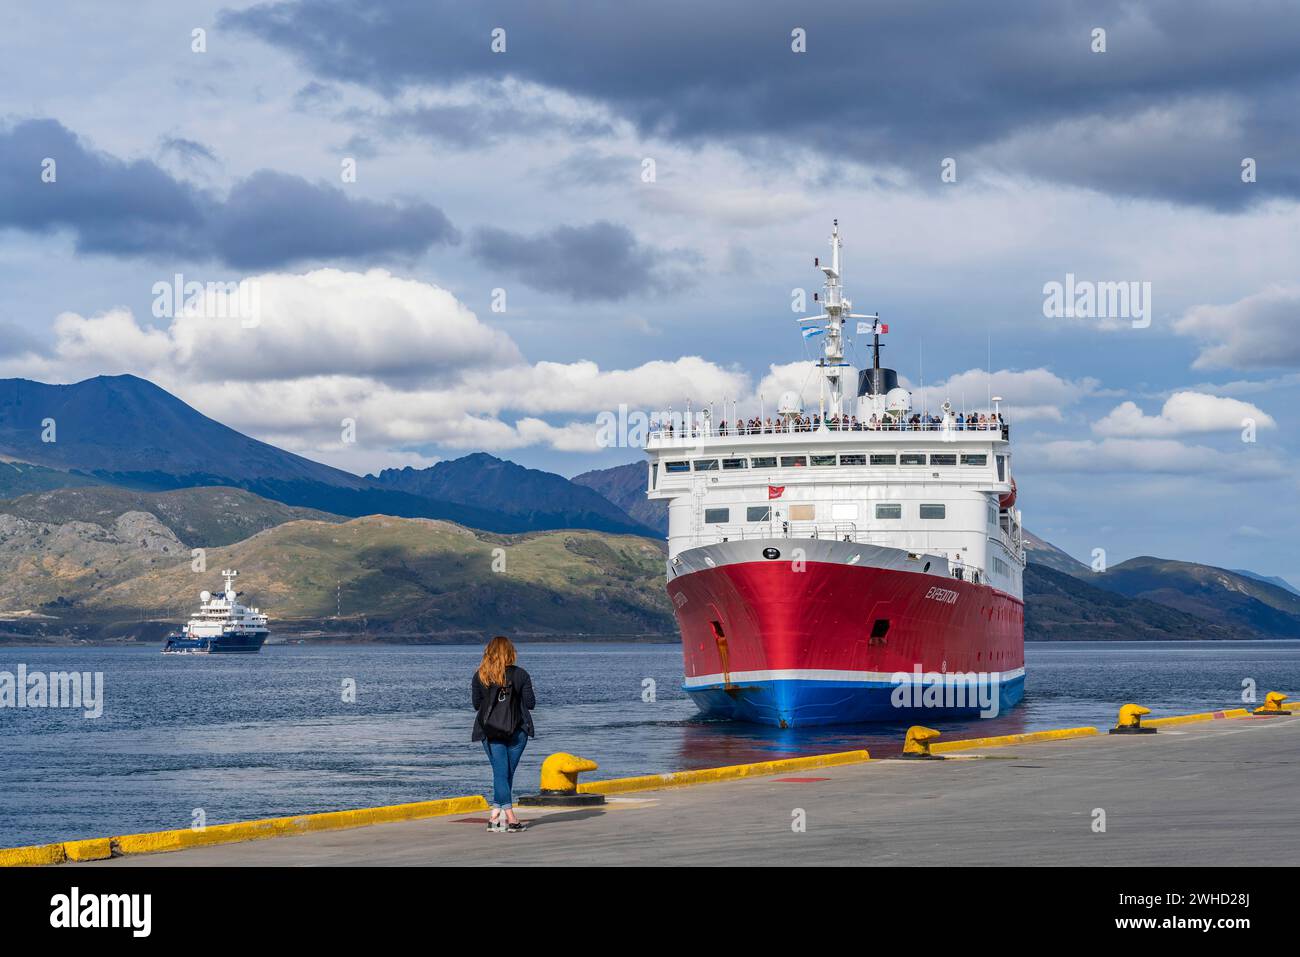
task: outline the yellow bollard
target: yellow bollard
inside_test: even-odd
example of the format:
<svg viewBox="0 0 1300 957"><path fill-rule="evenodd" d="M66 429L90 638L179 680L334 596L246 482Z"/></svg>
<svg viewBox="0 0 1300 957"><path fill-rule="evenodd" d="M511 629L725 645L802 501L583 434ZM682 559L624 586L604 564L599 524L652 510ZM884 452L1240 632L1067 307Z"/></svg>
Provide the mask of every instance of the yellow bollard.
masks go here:
<svg viewBox="0 0 1300 957"><path fill-rule="evenodd" d="M604 803L604 795L583 793L578 792L578 774L598 770L598 763L563 751L549 756L542 762L539 794L521 796L518 801L521 805L584 806Z"/></svg>
<svg viewBox="0 0 1300 957"><path fill-rule="evenodd" d="M1253 714L1261 716L1288 716L1293 713L1283 706L1287 699L1287 695L1277 692L1267 692L1265 704L1254 710Z"/></svg>
<svg viewBox="0 0 1300 957"><path fill-rule="evenodd" d="M1153 734L1158 732L1156 728L1142 727L1140 718L1151 713L1149 708L1133 703L1127 703L1120 708L1116 726L1109 731L1110 734Z"/></svg>
<svg viewBox="0 0 1300 957"><path fill-rule="evenodd" d="M540 784L543 791L576 792L578 783L577 774L597 770L599 765L595 762L569 753L561 752L550 755L544 761L541 769Z"/></svg>
<svg viewBox="0 0 1300 957"><path fill-rule="evenodd" d="M931 742L941 736L939 731L921 726L913 726L907 730L902 756L906 758L923 759L941 759L941 756L932 754L930 750Z"/></svg>

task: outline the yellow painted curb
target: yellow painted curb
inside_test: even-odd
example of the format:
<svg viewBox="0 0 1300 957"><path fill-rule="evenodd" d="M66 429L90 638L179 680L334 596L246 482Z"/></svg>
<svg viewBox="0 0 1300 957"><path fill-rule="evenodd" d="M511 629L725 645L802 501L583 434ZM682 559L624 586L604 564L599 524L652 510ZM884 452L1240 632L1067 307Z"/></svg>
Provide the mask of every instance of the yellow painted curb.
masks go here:
<svg viewBox="0 0 1300 957"><path fill-rule="evenodd" d="M319 831L354 828L374 824L413 820L485 810L489 807L482 796L469 796L434 801L259 820L211 826L201 830L188 829L145 833L10 849L0 849L0 866L27 866L102 859L118 854L154 853L203 846L240 842Z"/></svg>
<svg viewBox="0 0 1300 957"><path fill-rule="evenodd" d="M940 753L996 747L1019 744L1093 736L1099 733L1095 727L1080 727L1074 728L1043 731L990 737L933 742L930 746L930 753Z"/></svg>
<svg viewBox="0 0 1300 957"><path fill-rule="evenodd" d="M5 849L0 849L0 867L25 866L36 866L62 863L67 859L63 843Z"/></svg>
<svg viewBox="0 0 1300 957"><path fill-rule="evenodd" d="M805 757L646 776L585 782L578 784L578 792L585 793L612 794L680 787L771 775L793 771L861 763L870 760L869 752L863 750Z"/></svg>
<svg viewBox="0 0 1300 957"><path fill-rule="evenodd" d="M1143 726L1154 727L1167 726L1211 720L1240 718L1249 716L1248 710L1243 708L1158 718L1143 721Z"/></svg>
<svg viewBox="0 0 1300 957"><path fill-rule="evenodd" d="M112 838L98 838L66 842L62 845L68 861L86 861L107 859L112 856Z"/></svg>

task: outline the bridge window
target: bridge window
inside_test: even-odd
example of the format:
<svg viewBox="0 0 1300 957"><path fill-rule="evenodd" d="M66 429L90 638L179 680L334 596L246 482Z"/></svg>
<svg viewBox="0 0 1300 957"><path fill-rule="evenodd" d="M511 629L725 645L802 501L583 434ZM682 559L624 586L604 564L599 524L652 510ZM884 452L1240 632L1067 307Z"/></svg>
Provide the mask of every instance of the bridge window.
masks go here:
<svg viewBox="0 0 1300 957"><path fill-rule="evenodd" d="M930 457L930 466L955 466L957 462L956 454L943 453L941 454L932 454Z"/></svg>
<svg viewBox="0 0 1300 957"><path fill-rule="evenodd" d="M926 456L922 453L901 453L901 464L904 466L924 466L926 463Z"/></svg>
<svg viewBox="0 0 1300 957"><path fill-rule="evenodd" d="M830 455L811 455L811 465L817 467L836 466L836 456L832 454Z"/></svg>
<svg viewBox="0 0 1300 957"><path fill-rule="evenodd" d="M919 507L919 518L924 519L932 520L946 518L946 504L921 504Z"/></svg>
<svg viewBox="0 0 1300 957"><path fill-rule="evenodd" d="M807 465L807 457L802 455L797 455L793 456L781 456L780 461L781 467L785 468L792 467L803 467Z"/></svg>
<svg viewBox="0 0 1300 957"><path fill-rule="evenodd" d="M752 468L772 468L776 467L776 456L756 456L751 459Z"/></svg>
<svg viewBox="0 0 1300 957"><path fill-rule="evenodd" d="M837 502L832 504L832 520L837 522L844 521L850 522L858 520L858 505L855 503L847 503Z"/></svg>
<svg viewBox="0 0 1300 957"><path fill-rule="evenodd" d="M706 524L716 524L727 523L729 520L729 508L706 508L704 514L704 520Z"/></svg>
<svg viewBox="0 0 1300 957"><path fill-rule="evenodd" d="M996 458L998 481L1000 482L1005 481L1005 469L1006 457L1002 455L998 455Z"/></svg>
<svg viewBox="0 0 1300 957"><path fill-rule="evenodd" d="M721 460L723 470L743 469L747 468L747 460L743 458L725 458Z"/></svg>
<svg viewBox="0 0 1300 957"><path fill-rule="evenodd" d="M793 521L814 521L816 516L816 506L812 504L800 504L790 506L790 519Z"/></svg>
<svg viewBox="0 0 1300 957"><path fill-rule="evenodd" d="M870 455L870 464L873 466L891 466L897 464L897 456L893 454L873 454Z"/></svg>
<svg viewBox="0 0 1300 957"><path fill-rule="evenodd" d="M902 509L901 504L893 504L879 503L875 505L875 518L879 520L902 519Z"/></svg>
<svg viewBox="0 0 1300 957"><path fill-rule="evenodd" d="M747 507L746 514L746 520L749 522L766 522L770 520L771 510L770 506L753 506Z"/></svg>
<svg viewBox="0 0 1300 957"><path fill-rule="evenodd" d="M866 458L865 454L844 454L839 457L839 464L842 466L861 466L866 464Z"/></svg>
<svg viewBox="0 0 1300 957"><path fill-rule="evenodd" d="M706 460L694 460L694 471L710 471L718 469L718 459L708 459Z"/></svg>
<svg viewBox="0 0 1300 957"><path fill-rule="evenodd" d="M671 461L665 463L665 469L668 474L687 472L691 469L689 462L681 461Z"/></svg>
<svg viewBox="0 0 1300 957"><path fill-rule="evenodd" d="M987 454L962 454L960 463L964 466L987 466Z"/></svg>

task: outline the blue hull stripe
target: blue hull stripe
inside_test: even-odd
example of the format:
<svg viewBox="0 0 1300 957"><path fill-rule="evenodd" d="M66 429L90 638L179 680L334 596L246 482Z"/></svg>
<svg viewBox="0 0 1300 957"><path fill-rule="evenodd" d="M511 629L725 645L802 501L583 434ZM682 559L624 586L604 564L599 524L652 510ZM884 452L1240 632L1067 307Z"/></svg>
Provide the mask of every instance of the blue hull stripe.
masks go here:
<svg viewBox="0 0 1300 957"><path fill-rule="evenodd" d="M752 682L727 687L721 684L685 688L705 716L785 727L857 723L923 721L927 719L968 718L981 716L975 689L968 689L967 706L925 706L917 689L909 689L914 695L900 707L895 704L896 685L890 682L837 681L782 679ZM1024 693L1024 673L998 682L985 681L982 686L984 700L997 700L998 715L1008 711L1020 702Z"/></svg>

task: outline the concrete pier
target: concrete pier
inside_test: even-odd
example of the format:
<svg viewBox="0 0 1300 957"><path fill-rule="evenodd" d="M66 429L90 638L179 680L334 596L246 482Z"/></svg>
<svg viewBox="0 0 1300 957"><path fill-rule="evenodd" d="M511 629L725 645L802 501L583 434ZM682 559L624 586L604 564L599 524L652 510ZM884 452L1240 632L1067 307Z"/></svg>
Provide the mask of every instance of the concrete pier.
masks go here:
<svg viewBox="0 0 1300 957"><path fill-rule="evenodd" d="M1300 856L1300 818L1294 813L1300 776L1300 716L1206 721L1163 728L1156 735L1093 737L991 748L932 761L887 760L615 797L599 809L519 809L531 828L518 834L486 834L484 812L65 865L110 867L306 865L713 865L1185 865L1244 866L1290 863ZM1105 832L1094 831L1101 810L1105 816ZM807 829L794 830L801 810Z"/></svg>

